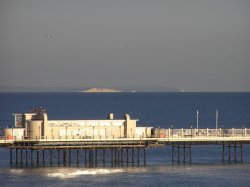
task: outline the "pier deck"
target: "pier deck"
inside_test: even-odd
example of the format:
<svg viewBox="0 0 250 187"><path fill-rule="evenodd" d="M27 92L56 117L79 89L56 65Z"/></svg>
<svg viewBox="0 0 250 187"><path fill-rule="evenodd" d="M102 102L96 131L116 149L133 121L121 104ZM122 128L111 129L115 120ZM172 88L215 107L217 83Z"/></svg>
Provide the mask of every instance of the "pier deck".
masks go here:
<svg viewBox="0 0 250 187"><path fill-rule="evenodd" d="M0 147L8 146L13 147L27 146L35 148L36 147L51 148L74 147L80 147L84 148L93 147L101 147L105 148L112 147L155 147L159 145L164 146L183 143L188 143L193 145L200 144L208 145L229 143L232 142L236 142L244 144L250 144L250 129L243 128L241 129L198 129L200 130L192 129L165 129L168 133L163 137L157 137L156 135L152 137L121 138L108 138L110 139L104 137L92 139L84 138L75 138L71 139L67 138L53 139L42 138L30 139L18 138L8 139L3 136L0 140Z"/></svg>
<svg viewBox="0 0 250 187"><path fill-rule="evenodd" d="M250 130L245 128L246 129L226 129L225 131L220 129L216 130L206 129L193 130L181 129L169 129L165 137L148 137L126 138L113 138L109 139L103 138L88 139L84 138L76 138L70 139L66 138L54 139L13 139L9 140L3 137L0 141L0 147L8 147L10 150L10 163L13 164L13 158L15 158L15 164L23 164L25 156L25 165L34 164L34 158L38 166L41 161L40 157L45 164L46 154L51 166L56 153L57 155L58 166L62 162L64 165L72 163L71 156L75 151L77 163L79 163L79 153L84 150L85 165L92 167L97 165L98 159L102 158L103 165L105 166L108 157L112 166L118 165L119 166L125 163L134 165L134 163L139 165L140 161L140 155L143 155L143 162L146 166L146 149L150 148L167 147L172 147L172 162L176 161L191 162L191 146L200 145L204 146L209 145L218 145L222 146L222 161L227 160L225 159L243 162L243 144L250 144ZM144 150L142 154L140 150ZM34 156L34 151L36 152L35 157Z"/></svg>

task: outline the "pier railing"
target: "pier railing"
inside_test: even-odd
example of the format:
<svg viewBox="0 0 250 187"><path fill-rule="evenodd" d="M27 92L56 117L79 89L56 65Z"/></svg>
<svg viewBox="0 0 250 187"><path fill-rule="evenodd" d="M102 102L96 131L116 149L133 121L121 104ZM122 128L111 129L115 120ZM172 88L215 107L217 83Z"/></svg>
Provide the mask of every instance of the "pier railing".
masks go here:
<svg viewBox="0 0 250 187"><path fill-rule="evenodd" d="M152 140L153 141L176 142L180 141L193 142L201 142L224 141L250 141L250 129L245 128L235 129L236 128L228 129L197 129L174 129L168 128L170 129L155 129L151 136L138 135L128 138L124 137L114 138L108 138L100 136L93 137L89 137L79 136L70 138L66 137L54 138L49 138L45 137L41 138L37 137L34 139L29 139L22 137L14 137L10 139L8 137L2 136L0 138L0 145L10 145L16 142L94 142L98 142L120 141L118 142L127 141L140 141L138 140L148 141Z"/></svg>

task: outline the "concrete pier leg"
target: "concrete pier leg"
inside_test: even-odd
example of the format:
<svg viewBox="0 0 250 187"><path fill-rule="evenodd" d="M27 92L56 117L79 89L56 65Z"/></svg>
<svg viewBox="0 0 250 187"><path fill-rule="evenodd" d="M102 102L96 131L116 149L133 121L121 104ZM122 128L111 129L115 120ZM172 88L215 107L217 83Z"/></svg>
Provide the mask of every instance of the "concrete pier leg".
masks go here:
<svg viewBox="0 0 250 187"><path fill-rule="evenodd" d="M183 150L183 161L185 164L186 160L186 145L184 143Z"/></svg>
<svg viewBox="0 0 250 187"><path fill-rule="evenodd" d="M103 165L105 168L105 149L103 149Z"/></svg>
<svg viewBox="0 0 250 187"><path fill-rule="evenodd" d="M90 166L93 167L93 162L94 164L93 157L94 155L93 150L90 150Z"/></svg>
<svg viewBox="0 0 250 187"><path fill-rule="evenodd" d="M120 149L118 147L117 152L117 163L119 167L120 165Z"/></svg>
<svg viewBox="0 0 250 187"><path fill-rule="evenodd" d="M77 161L77 166L79 166L79 150L77 148L76 152L76 156L77 158L76 157Z"/></svg>
<svg viewBox="0 0 250 187"><path fill-rule="evenodd" d="M91 163L91 150L89 148L88 153L89 163L88 161L90 167Z"/></svg>
<svg viewBox="0 0 250 187"><path fill-rule="evenodd" d="M43 165L45 165L45 150L43 148L42 152L42 156L43 158L42 157L43 161Z"/></svg>
<svg viewBox="0 0 250 187"><path fill-rule="evenodd" d="M114 163L113 156L113 148L111 148L111 165L112 167Z"/></svg>
<svg viewBox="0 0 250 187"><path fill-rule="evenodd" d="M31 165L33 165L33 149L31 149L30 154Z"/></svg>
<svg viewBox="0 0 250 187"><path fill-rule="evenodd" d="M174 161L174 145L172 145L172 164Z"/></svg>
<svg viewBox="0 0 250 187"><path fill-rule="evenodd" d="M235 142L234 147L234 162L238 161L237 160L237 155L236 148L237 150L236 144Z"/></svg>
<svg viewBox="0 0 250 187"><path fill-rule="evenodd" d="M39 150L38 149L36 150L37 156L37 165L39 165Z"/></svg>
<svg viewBox="0 0 250 187"><path fill-rule="evenodd" d="M180 146L178 144L178 162L180 162Z"/></svg>
<svg viewBox="0 0 250 187"><path fill-rule="evenodd" d="M85 168L87 164L87 150L85 148L84 160L85 158Z"/></svg>
<svg viewBox="0 0 250 187"><path fill-rule="evenodd" d="M69 164L70 167L71 165L71 149L69 149L68 152L69 156L68 160Z"/></svg>
<svg viewBox="0 0 250 187"><path fill-rule="evenodd" d="M115 147L114 152L114 165L117 166L117 149Z"/></svg>
<svg viewBox="0 0 250 187"><path fill-rule="evenodd" d="M22 166L23 163L23 149L21 147L20 152L20 156L21 154L20 162Z"/></svg>
<svg viewBox="0 0 250 187"><path fill-rule="evenodd" d="M10 165L12 165L12 158L13 160L12 152L12 148L8 149L10 150Z"/></svg>
<svg viewBox="0 0 250 187"><path fill-rule="evenodd" d="M18 149L16 147L16 166L18 163Z"/></svg>
<svg viewBox="0 0 250 187"><path fill-rule="evenodd" d="M144 149L144 166L146 166L146 146Z"/></svg>
<svg viewBox="0 0 250 187"><path fill-rule="evenodd" d="M241 163L243 162L243 157L242 144L240 144L240 155L241 159L240 157Z"/></svg>
<svg viewBox="0 0 250 187"><path fill-rule="evenodd" d="M26 160L26 167L28 164L28 149L26 147L25 153L26 151L25 155L26 157L25 156Z"/></svg>
<svg viewBox="0 0 250 187"><path fill-rule="evenodd" d="M95 166L94 165L94 150L92 148L91 153L91 167Z"/></svg>
<svg viewBox="0 0 250 187"><path fill-rule="evenodd" d="M89 167L92 167L93 165L92 151L93 150L89 149Z"/></svg>
<svg viewBox="0 0 250 187"><path fill-rule="evenodd" d="M134 148L132 148L132 166L134 166Z"/></svg>
<svg viewBox="0 0 250 187"><path fill-rule="evenodd" d="M66 166L66 150L64 148L63 153L63 165Z"/></svg>
<svg viewBox="0 0 250 187"><path fill-rule="evenodd" d="M52 149L50 149L50 166L52 166L52 153L53 155Z"/></svg>
<svg viewBox="0 0 250 187"><path fill-rule="evenodd" d="M192 161L192 155L191 146L190 144L189 153L189 163L193 162Z"/></svg>
<svg viewBox="0 0 250 187"><path fill-rule="evenodd" d="M98 157L98 151L99 150L95 149L95 167L97 167Z"/></svg>
<svg viewBox="0 0 250 187"><path fill-rule="evenodd" d="M140 157L140 148L137 148L137 164L139 167Z"/></svg>
<svg viewBox="0 0 250 187"><path fill-rule="evenodd" d="M121 148L121 159L120 157L121 163L122 168L123 166L123 148Z"/></svg>
<svg viewBox="0 0 250 187"><path fill-rule="evenodd" d="M222 161L224 164L224 151L225 147L223 143L222 150Z"/></svg>
<svg viewBox="0 0 250 187"><path fill-rule="evenodd" d="M95 154L95 149L92 149L91 153L92 155L91 154L92 158L91 160L92 162L91 164L93 168L94 166L95 161L94 158L95 156L94 152Z"/></svg>
<svg viewBox="0 0 250 187"><path fill-rule="evenodd" d="M127 167L129 163L129 149L127 147L126 151L127 161Z"/></svg>
<svg viewBox="0 0 250 187"><path fill-rule="evenodd" d="M58 166L60 166L60 149L58 149Z"/></svg>
<svg viewBox="0 0 250 187"><path fill-rule="evenodd" d="M231 149L230 151L231 145L229 143L228 150L228 160L230 163L231 159Z"/></svg>

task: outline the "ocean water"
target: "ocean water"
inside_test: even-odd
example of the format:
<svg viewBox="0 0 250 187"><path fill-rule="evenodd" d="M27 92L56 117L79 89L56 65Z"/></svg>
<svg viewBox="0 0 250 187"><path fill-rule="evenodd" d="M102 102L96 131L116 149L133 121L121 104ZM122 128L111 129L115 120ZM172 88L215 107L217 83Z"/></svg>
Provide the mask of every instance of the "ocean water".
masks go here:
<svg viewBox="0 0 250 187"><path fill-rule="evenodd" d="M0 128L13 125L12 113L25 112L31 107L37 107L41 106L47 109L49 119L102 119L107 117L107 114L111 112L115 114L115 118L123 118L124 113L129 113L132 118L140 119L137 125L170 128L171 124L175 128L185 128L196 127L196 111L199 110L199 128L215 128L215 111L219 110L219 126L226 128L250 128L250 93L98 93L94 94L80 93L0 93ZM110 166L93 168L86 167L82 164L78 167L73 163L71 167L55 166L36 166L30 167L9 165L9 150L5 148L0 148L0 186L250 186L250 145L243 145L243 163L237 162L221 162L222 146L192 146L192 163L171 163L171 147L152 149L147 150L147 166L111 167Z"/></svg>

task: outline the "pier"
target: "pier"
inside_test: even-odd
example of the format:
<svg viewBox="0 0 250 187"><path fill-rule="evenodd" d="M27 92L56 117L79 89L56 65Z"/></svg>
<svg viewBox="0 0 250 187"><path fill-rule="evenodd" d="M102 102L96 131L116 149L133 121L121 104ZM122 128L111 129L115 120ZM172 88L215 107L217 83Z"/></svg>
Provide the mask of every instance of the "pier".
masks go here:
<svg viewBox="0 0 250 187"><path fill-rule="evenodd" d="M172 162L192 162L192 147L199 145L200 146L216 145L221 146L221 161L243 162L244 145L250 144L250 129L245 128L235 129L229 129L219 128L216 122L216 129L202 129L198 128L198 110L197 113L197 128L184 129L164 128L156 128L148 126L137 126L137 119L131 119L129 114L125 114L123 119L114 119L114 113L109 113L106 119L98 120L49 120L46 109L40 108L31 108L27 113L23 114L19 113L13 114L15 119L14 128L3 128L3 135L0 139L0 147L5 147L9 148L9 152L10 164L32 166L36 165L53 166L69 166L73 165L89 167L106 166L138 166L147 164L147 150L155 148L170 148Z"/></svg>
<svg viewBox="0 0 250 187"><path fill-rule="evenodd" d="M153 135L149 137L121 138L113 138L109 139L103 138L86 139L80 138L66 139L29 139L9 140L6 138L0 140L0 146L9 148L10 164L25 166L41 166L45 165L50 166L70 166L72 165L88 167L109 166L115 167L147 165L147 150L150 149L162 147L170 148L172 157L172 162L192 162L192 147L198 145L202 146L213 145L221 146L221 158L217 158L222 161L243 162L243 157L244 145L250 144L250 129L243 128L241 129L163 129L166 132L165 137L158 135Z"/></svg>

